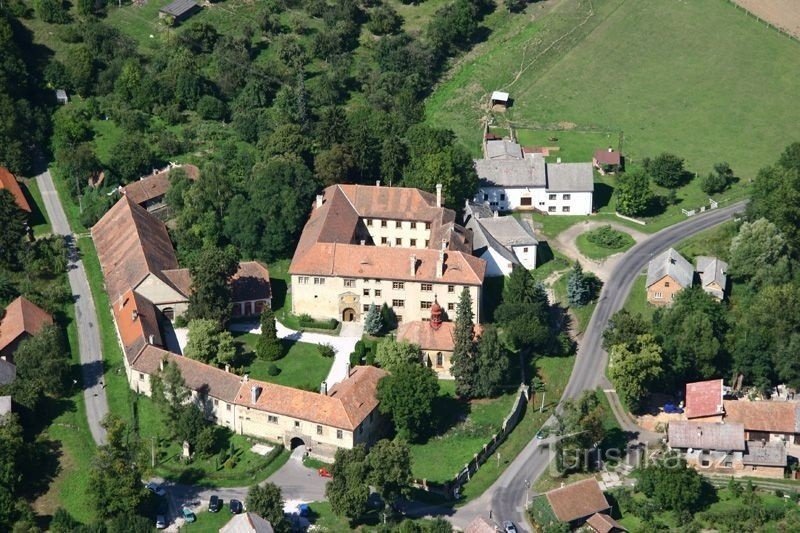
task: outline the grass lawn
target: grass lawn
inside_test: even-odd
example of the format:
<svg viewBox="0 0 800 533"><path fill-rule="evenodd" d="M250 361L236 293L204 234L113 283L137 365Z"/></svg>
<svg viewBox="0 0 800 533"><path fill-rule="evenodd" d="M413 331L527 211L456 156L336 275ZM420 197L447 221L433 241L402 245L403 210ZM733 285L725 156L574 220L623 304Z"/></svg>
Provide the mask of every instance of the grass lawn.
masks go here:
<svg viewBox="0 0 800 533"><path fill-rule="evenodd" d="M645 319L650 320L656 310L655 306L647 302L646 289L646 274L640 274L636 279L633 285L623 308L634 314L637 313L642 315Z"/></svg>
<svg viewBox="0 0 800 533"><path fill-rule="evenodd" d="M195 533L218 533L221 528L233 517L228 509L224 507L219 512L213 513L206 511L196 512L197 521L184 525L180 530Z"/></svg>
<svg viewBox="0 0 800 533"><path fill-rule="evenodd" d="M484 105L489 92L499 89L509 91L515 103L506 113L491 117L498 127L513 121L523 143L544 144L553 136L564 142L558 155L565 160L589 160L592 149L618 145L620 131L623 135L623 151L630 165L666 150L685 158L687 168L703 177L716 162L728 161L741 179L723 198L737 198L746 194L746 187L759 168L773 162L788 142L800 136L800 107L793 104L800 81L800 44L762 25L724 0L707 0L703 2L665 2L657 0L587 2L583 0L564 0L544 6L530 5L525 16L511 15L500 9L486 21L494 32L463 60L459 61L427 101L426 111L429 123L451 129L477 156L482 132L480 125L488 113ZM697 179L677 192L681 202L650 222L662 227L682 219L679 209L696 207L707 202Z"/></svg>
<svg viewBox="0 0 800 533"><path fill-rule="evenodd" d="M611 231L618 235L620 241L619 246L609 247L599 243L591 241L592 236L597 234L602 228L597 229L582 233L576 239L576 244L580 252L585 256L592 259L603 259L611 255L624 252L633 246L635 243L634 239L627 233L613 229Z"/></svg>
<svg viewBox="0 0 800 533"><path fill-rule="evenodd" d="M547 260L546 262L538 264L536 269L532 270L531 273L534 279L539 282L542 282L553 273L571 268L572 264L567 257L557 252L553 253L551 252L552 257Z"/></svg>
<svg viewBox="0 0 800 533"><path fill-rule="evenodd" d="M327 376L333 363L333 358L323 357L319 352L316 345L302 342L282 341L286 355L279 360L271 362L258 359L253 352L258 338L256 334L232 332L236 340L243 348L244 352L243 359L249 363L241 370L253 378L269 382L318 392L320 384ZM281 372L275 376L269 375L268 368L272 362Z"/></svg>
<svg viewBox="0 0 800 533"><path fill-rule="evenodd" d="M723 224L700 233L682 241L674 248L693 264L696 257L700 255L714 256L727 261L730 257L729 255L731 242L738 230L737 223L730 221Z"/></svg>
<svg viewBox="0 0 800 533"><path fill-rule="evenodd" d="M572 306L567 303L567 281L569 276L569 272L565 272L552 286L556 300L575 317L576 322L574 326L577 334L580 334L586 329L598 302L594 300L583 306Z"/></svg>
<svg viewBox="0 0 800 533"><path fill-rule="evenodd" d="M32 212L29 218L29 223L36 238L51 233L52 229L49 221L38 184L33 178L22 181L22 188L23 192L31 207Z"/></svg>

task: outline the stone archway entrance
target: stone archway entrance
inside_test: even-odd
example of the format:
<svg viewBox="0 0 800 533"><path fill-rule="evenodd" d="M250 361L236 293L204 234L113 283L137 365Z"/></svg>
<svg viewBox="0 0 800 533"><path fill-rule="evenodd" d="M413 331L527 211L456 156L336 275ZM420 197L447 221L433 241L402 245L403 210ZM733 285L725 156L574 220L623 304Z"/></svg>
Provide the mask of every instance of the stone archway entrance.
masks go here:
<svg viewBox="0 0 800 533"><path fill-rule="evenodd" d="M293 450L299 447L305 447L305 444L303 439L299 437L293 437L290 441L290 449Z"/></svg>
<svg viewBox="0 0 800 533"><path fill-rule="evenodd" d="M342 313L342 321L345 322L352 322L356 320L356 313L354 309L352 308L345 308Z"/></svg>

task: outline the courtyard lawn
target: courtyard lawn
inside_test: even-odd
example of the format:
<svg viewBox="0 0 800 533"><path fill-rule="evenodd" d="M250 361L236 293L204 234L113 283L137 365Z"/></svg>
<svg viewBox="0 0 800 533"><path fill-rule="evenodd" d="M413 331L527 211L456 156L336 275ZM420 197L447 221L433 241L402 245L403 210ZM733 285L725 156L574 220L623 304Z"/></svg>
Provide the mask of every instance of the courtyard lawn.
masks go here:
<svg viewBox="0 0 800 533"><path fill-rule="evenodd" d="M635 314L640 314L647 320L651 319L656 309L656 307L647 301L646 288L646 274L640 274L636 279L633 285L623 308L628 311Z"/></svg>
<svg viewBox="0 0 800 533"><path fill-rule="evenodd" d="M487 40L453 67L448 78L429 97L426 107L428 121L435 126L451 128L475 155L479 154L482 118L492 120L499 129L513 122L523 143L550 145L552 136L564 141L556 155L570 161L578 157L589 162L594 148L617 147L622 132L622 150L629 167L666 150L686 159L687 169L703 177L716 162L727 161L741 179L730 191L714 199L732 201L747 195L747 186L760 167L773 163L786 144L800 136L800 106L793 105L800 80L800 44L762 24L724 0L696 2L560 0L542 5L532 4L524 17L498 11L486 20L492 31ZM696 179L676 192L680 203L669 207L666 213L648 220L657 229L684 219L680 210L709 204ZM509 91L515 103L506 113L491 114L484 106L488 93L498 89Z"/></svg>
<svg viewBox="0 0 800 533"><path fill-rule="evenodd" d="M233 335L244 351L243 358L247 363L240 371L255 379L306 390L319 391L320 384L327 376L333 364L333 359L320 355L317 345L302 342L282 341L286 355L282 358L273 362L258 359L253 352L258 338L256 334L234 332ZM268 373L269 364L274 364L280 371L279 375L273 376Z"/></svg>
<svg viewBox="0 0 800 533"><path fill-rule="evenodd" d="M619 237L620 246L608 247L601 243L591 241L592 236L597 234L597 232L603 228L598 228L594 230L580 234L576 239L576 244L581 254L591 259L604 259L611 255L624 252L633 246L635 242L631 236L624 232L612 229L611 231Z"/></svg>

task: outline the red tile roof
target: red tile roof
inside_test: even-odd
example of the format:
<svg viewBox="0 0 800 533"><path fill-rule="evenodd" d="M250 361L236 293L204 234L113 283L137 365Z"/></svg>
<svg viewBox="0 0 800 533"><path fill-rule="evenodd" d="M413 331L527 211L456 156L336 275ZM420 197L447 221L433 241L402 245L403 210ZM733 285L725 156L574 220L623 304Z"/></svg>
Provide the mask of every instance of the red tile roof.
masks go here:
<svg viewBox="0 0 800 533"><path fill-rule="evenodd" d="M115 302L124 293L132 288L136 288L147 275L152 274L169 284L162 271L178 268L176 257L165 224L128 198L123 196L94 226L91 231L105 279L105 286L111 302Z"/></svg>
<svg viewBox="0 0 800 533"><path fill-rule="evenodd" d="M725 414L724 422L735 422L743 424L745 431L754 431L776 433L800 433L800 402L792 401L759 401L737 400L725 400L724 404Z"/></svg>
<svg viewBox="0 0 800 533"><path fill-rule="evenodd" d="M121 296L119 300L112 305L112 309L125 354L129 363L133 361L142 349L148 344L163 345L162 339L159 328L155 305L131 289Z"/></svg>
<svg viewBox="0 0 800 533"><path fill-rule="evenodd" d="M13 174L4 167L0 167L0 189L6 189L11 193L20 209L29 213L31 212L31 208L19 184Z"/></svg>
<svg viewBox="0 0 800 533"><path fill-rule="evenodd" d="M610 506L597 481L593 478L589 478L546 493L548 501L558 521L569 522L588 517L596 513L608 512Z"/></svg>
<svg viewBox="0 0 800 533"><path fill-rule="evenodd" d="M163 196L167 193L170 187L169 174L175 168L180 168L185 171L188 178L192 180L198 179L199 171L198 167L191 165L185 165L171 169L166 169L142 178L137 181L133 182L122 188L122 193L134 202L140 205Z"/></svg>
<svg viewBox="0 0 800 533"><path fill-rule="evenodd" d="M25 333L32 336L40 332L44 327L53 323L52 317L45 311L25 298L20 296L13 301L6 307L3 315L0 319L0 350L4 349Z"/></svg>
<svg viewBox="0 0 800 533"><path fill-rule="evenodd" d="M418 345L422 350L447 351L453 351L454 347L454 340L453 338L454 322L442 322L439 329L432 328L430 321L410 321L401 323L398 327L397 334L397 340L407 342Z"/></svg>
<svg viewBox="0 0 800 533"><path fill-rule="evenodd" d="M621 161L621 156L619 152L615 150L599 149L594 152L594 158L598 164L603 165L619 165Z"/></svg>
<svg viewBox="0 0 800 533"><path fill-rule="evenodd" d="M686 394L685 398L686 406L685 413L687 418L695 418L719 415L723 414L723 379L718 379L686 384Z"/></svg>
<svg viewBox="0 0 800 533"><path fill-rule="evenodd" d="M267 299L271 298L271 288L268 268L260 262L256 261L247 261L245 262L240 262L238 269L231 280L232 296L232 301L236 302Z"/></svg>
<svg viewBox="0 0 800 533"><path fill-rule="evenodd" d="M191 274L188 268L177 268L179 269L164 270L160 273L169 283L173 287L180 293L187 298L189 297L192 291L192 283Z"/></svg>
<svg viewBox="0 0 800 533"><path fill-rule="evenodd" d="M592 529L598 533L610 533L614 531L627 531L626 529L610 516L604 513L596 513L589 518L586 522Z"/></svg>
<svg viewBox="0 0 800 533"><path fill-rule="evenodd" d="M352 431L356 429L377 406L377 383L387 373L375 367L367 366L360 366L353 369L349 378L335 385L329 392L327 396L316 393L251 379L242 383L235 401L236 404L294 418ZM256 403L251 402L251 389L255 386L262 387Z"/></svg>
<svg viewBox="0 0 800 533"><path fill-rule="evenodd" d="M491 521L482 516L478 516L469 523L467 527L464 531L464 533L496 533L498 529L495 524Z"/></svg>

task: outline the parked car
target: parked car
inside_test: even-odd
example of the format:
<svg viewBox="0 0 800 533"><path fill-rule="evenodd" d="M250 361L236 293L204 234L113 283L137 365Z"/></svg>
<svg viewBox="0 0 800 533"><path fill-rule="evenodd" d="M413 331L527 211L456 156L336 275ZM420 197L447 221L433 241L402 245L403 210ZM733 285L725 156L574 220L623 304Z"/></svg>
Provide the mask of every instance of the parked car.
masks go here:
<svg viewBox="0 0 800 533"><path fill-rule="evenodd" d="M243 512L243 505L241 501L235 499L231 499L229 503L229 505L231 513L235 514L239 514Z"/></svg>
<svg viewBox="0 0 800 533"><path fill-rule="evenodd" d="M318 472L319 476L323 477L332 478L332 475L328 469L323 467L324 468L319 468Z"/></svg>
<svg viewBox="0 0 800 533"><path fill-rule="evenodd" d="M148 482L145 486L148 490L160 497L164 497L166 495L166 491L164 487L154 482Z"/></svg>
<svg viewBox="0 0 800 533"><path fill-rule="evenodd" d="M195 521L196 520L196 516L190 508L184 506L181 510L182 512L183 517L187 523L191 523Z"/></svg>
<svg viewBox="0 0 800 533"><path fill-rule="evenodd" d="M503 531L506 533L517 533L517 530L513 522L509 521L504 521L502 525L503 527Z"/></svg>
<svg viewBox="0 0 800 533"><path fill-rule="evenodd" d="M163 515L157 515L156 520L156 528L159 529L165 529L167 526L166 517Z"/></svg>
<svg viewBox="0 0 800 533"><path fill-rule="evenodd" d="M670 414L682 414L684 411L684 409L671 403L668 403L664 405L664 412Z"/></svg>
<svg viewBox="0 0 800 533"><path fill-rule="evenodd" d="M211 495L209 502L209 506L208 508L209 512L216 513L221 509L222 505L222 500L216 495Z"/></svg>

